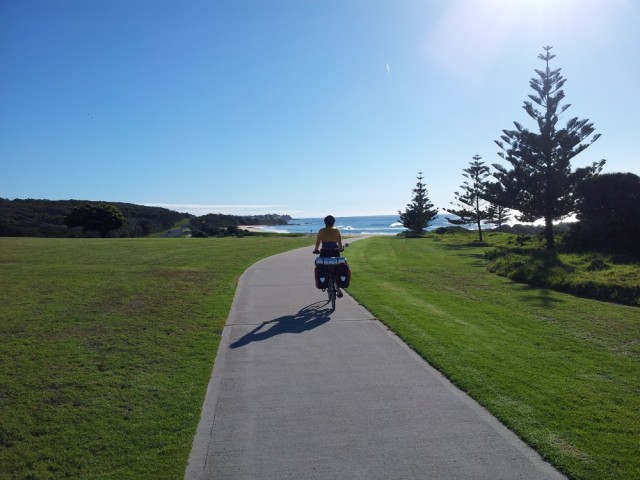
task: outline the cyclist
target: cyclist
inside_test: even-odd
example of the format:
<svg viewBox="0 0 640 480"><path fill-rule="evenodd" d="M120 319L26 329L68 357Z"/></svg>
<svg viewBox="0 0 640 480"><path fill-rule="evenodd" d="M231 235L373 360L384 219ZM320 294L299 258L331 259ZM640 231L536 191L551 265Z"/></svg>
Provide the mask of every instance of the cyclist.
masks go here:
<svg viewBox="0 0 640 480"><path fill-rule="evenodd" d="M325 228L320 229L317 235L314 254L318 254L322 257L339 257L344 248L342 242L341 234L337 228L334 228L335 220L333 216L329 215L324 218ZM336 294L339 297L344 296L338 287ZM318 249L322 243L322 249Z"/></svg>
<svg viewBox="0 0 640 480"><path fill-rule="evenodd" d="M333 216L329 215L324 218L325 228L320 229L317 236L314 253L317 254L319 253L321 257L339 257L344 248L343 248L341 235L338 229L334 228L335 220ZM318 249L322 243L322 250Z"/></svg>

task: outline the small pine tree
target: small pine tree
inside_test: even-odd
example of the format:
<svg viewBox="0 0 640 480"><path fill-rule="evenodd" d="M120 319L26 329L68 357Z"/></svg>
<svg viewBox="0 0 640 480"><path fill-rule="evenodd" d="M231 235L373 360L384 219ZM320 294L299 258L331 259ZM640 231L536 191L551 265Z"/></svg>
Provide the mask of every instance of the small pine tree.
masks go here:
<svg viewBox="0 0 640 480"><path fill-rule="evenodd" d="M488 210L489 217L487 219L487 223L493 224L500 227L510 219L511 214L509 209L498 204L491 203Z"/></svg>
<svg viewBox="0 0 640 480"><path fill-rule="evenodd" d="M412 191L414 195L411 202L407 206L404 212L399 211L400 220L404 227L408 229L411 236L422 236L431 223L437 216L437 211L434 206L430 201L428 197L428 192L423 180L422 172L420 171L417 176L418 181L415 188Z"/></svg>
<svg viewBox="0 0 640 480"><path fill-rule="evenodd" d="M444 209L449 213L456 215L459 219L452 219L447 217L447 222L458 225L465 225L475 223L477 226L479 237L479 241L483 242L481 223L490 218L490 209L488 203L483 198L485 189L486 179L490 174L489 167L481 161L482 157L478 155L475 155L469 167L463 170L463 177L467 178L460 187L464 193L455 192L455 196L458 203L451 202L451 204L459 208L449 209Z"/></svg>

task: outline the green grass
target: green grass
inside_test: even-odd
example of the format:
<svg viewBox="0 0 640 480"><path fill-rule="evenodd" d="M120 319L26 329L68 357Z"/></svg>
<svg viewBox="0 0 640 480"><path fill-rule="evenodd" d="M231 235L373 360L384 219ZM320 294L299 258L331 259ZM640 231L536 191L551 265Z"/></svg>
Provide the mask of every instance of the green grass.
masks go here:
<svg viewBox="0 0 640 480"><path fill-rule="evenodd" d="M182 239L50 239L0 238L0 461L0 479L134 479L147 478L179 479L183 476L219 340L241 272L259 259L278 252L313 243L313 238L264 238Z"/></svg>
<svg viewBox="0 0 640 480"><path fill-rule="evenodd" d="M494 247L487 252L487 258L491 259L490 271L519 282L574 294L585 297L640 307L640 261L629 256L598 253L594 252L576 253L567 253L561 248L557 250L547 250L540 247L537 237L519 237L527 239L516 245L517 236L500 233L488 233Z"/></svg>
<svg viewBox="0 0 640 480"><path fill-rule="evenodd" d="M0 479L94 478L182 478L219 339L240 273L261 257L314 242L310 238L257 237L212 239L0 239ZM352 244L348 253L354 276L349 291L421 354L567 474L578 479L640 479L640 309L590 300L512 282L488 272L485 252L504 237L487 236L490 245L467 244L465 237L442 235L423 239L375 238ZM591 279L618 268L605 269L598 260ZM592 260L563 258L564 263L592 264Z"/></svg>
<svg viewBox="0 0 640 480"><path fill-rule="evenodd" d="M638 308L590 300L516 283L487 271L486 246L461 243L459 236L434 235L424 239L376 238L353 243L348 252L353 275L349 292L408 343L415 350L569 476L578 479L640 479L640 312Z"/></svg>

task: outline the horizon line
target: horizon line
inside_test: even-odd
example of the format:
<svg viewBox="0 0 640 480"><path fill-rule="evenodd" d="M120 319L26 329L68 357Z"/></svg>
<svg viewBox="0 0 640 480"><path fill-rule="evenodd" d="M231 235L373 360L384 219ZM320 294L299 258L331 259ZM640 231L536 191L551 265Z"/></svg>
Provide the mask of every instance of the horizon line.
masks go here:
<svg viewBox="0 0 640 480"><path fill-rule="evenodd" d="M271 214L288 215L294 218L324 218L328 213L321 214L309 213L303 210L288 208L289 206L285 204L200 204L194 203L186 204L151 202L145 202L140 205L155 207L166 208L172 210L196 215L217 214L240 215L260 215ZM330 214L337 217L378 216L390 216L397 215L397 213L359 212L344 214L339 212ZM273 211L279 208L280 206L280 211Z"/></svg>

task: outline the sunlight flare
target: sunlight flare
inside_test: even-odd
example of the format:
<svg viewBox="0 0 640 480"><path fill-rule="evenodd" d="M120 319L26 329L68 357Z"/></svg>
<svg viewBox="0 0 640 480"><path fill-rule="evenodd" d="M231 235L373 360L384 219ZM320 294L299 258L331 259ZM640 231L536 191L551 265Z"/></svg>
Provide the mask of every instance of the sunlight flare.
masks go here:
<svg viewBox="0 0 640 480"><path fill-rule="evenodd" d="M634 10L627 0L608 2L599 0L485 0L480 2L469 0L457 0L445 10L436 26L426 39L425 48L427 55L438 64L462 80L474 83L482 81L496 63L504 59L504 55L514 43L532 39L540 45L564 45L569 38L581 40L581 44L588 48L592 44L606 42L612 30L610 20L614 11L621 8L633 14Z"/></svg>

